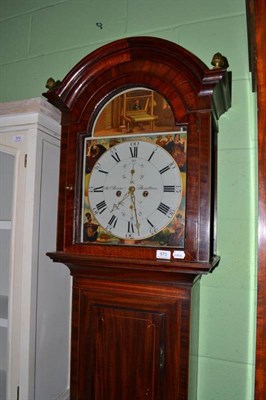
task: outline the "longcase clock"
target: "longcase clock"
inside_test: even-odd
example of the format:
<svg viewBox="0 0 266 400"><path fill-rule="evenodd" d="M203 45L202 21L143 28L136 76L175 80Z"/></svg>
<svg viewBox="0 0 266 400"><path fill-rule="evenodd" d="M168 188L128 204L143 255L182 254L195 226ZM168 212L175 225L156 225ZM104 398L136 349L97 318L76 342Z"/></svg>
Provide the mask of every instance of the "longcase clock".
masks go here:
<svg viewBox="0 0 266 400"><path fill-rule="evenodd" d="M55 261L66 263L73 277L72 335L71 348L71 400L114 400L186 400L188 395L189 345L191 295L194 282L203 274L210 272L220 262L216 252L216 179L218 118L231 106L231 76L227 69L226 59L217 56L214 60L214 68L210 69L195 56L180 46L162 39L147 37L134 37L113 42L98 49L79 62L62 81L50 87L45 96L62 111L62 132L57 251L48 255Z"/></svg>

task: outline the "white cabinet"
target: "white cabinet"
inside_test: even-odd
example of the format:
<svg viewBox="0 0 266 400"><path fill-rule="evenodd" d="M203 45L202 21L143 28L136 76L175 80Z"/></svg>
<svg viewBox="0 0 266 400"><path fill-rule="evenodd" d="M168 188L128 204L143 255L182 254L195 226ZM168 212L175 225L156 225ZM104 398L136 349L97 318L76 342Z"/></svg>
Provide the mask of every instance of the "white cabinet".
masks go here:
<svg viewBox="0 0 266 400"><path fill-rule="evenodd" d="M15 400L19 396L19 400L45 400L66 399L68 395L69 357L69 326L71 282L69 274L64 266L53 262L46 256L46 252L56 250L56 231L60 138L60 112L42 98L0 104L0 279L0 400Z"/></svg>

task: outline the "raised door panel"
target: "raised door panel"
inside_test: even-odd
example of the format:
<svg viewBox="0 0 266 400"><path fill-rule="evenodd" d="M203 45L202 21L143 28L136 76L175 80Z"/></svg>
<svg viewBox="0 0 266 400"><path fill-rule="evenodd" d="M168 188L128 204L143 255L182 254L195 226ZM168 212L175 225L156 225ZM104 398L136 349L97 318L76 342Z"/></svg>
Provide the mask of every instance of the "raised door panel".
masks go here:
<svg viewBox="0 0 266 400"><path fill-rule="evenodd" d="M163 351L163 315L154 313L142 312L135 310L124 309L107 306L100 306L94 305L91 310L91 338L87 336L89 352L88 363L90 364L89 369L91 373L91 388L87 387L85 392L91 393L91 398L97 400L128 400L130 395L132 399L145 400L143 399L160 400L160 350ZM89 380L84 377L84 384L88 386ZM85 371L88 370L85 366Z"/></svg>
<svg viewBox="0 0 266 400"><path fill-rule="evenodd" d="M160 400L161 378L163 370L162 355L164 351L164 314L150 311L141 311L136 308L125 304L126 298L123 305L118 303L108 304L98 304L97 300L90 299L87 291L80 291L80 315L81 321L79 329L79 347L78 352L79 356L78 371L78 399L109 400L122 400L137 399Z"/></svg>

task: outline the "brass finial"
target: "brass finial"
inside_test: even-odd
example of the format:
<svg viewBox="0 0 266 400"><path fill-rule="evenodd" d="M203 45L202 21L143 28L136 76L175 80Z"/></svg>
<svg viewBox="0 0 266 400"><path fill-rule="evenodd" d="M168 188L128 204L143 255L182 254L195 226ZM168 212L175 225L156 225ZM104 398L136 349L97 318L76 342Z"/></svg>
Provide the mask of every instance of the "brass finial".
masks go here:
<svg viewBox="0 0 266 400"><path fill-rule="evenodd" d="M61 81L59 80L55 81L51 76L47 81L45 87L50 91L56 89L61 83Z"/></svg>
<svg viewBox="0 0 266 400"><path fill-rule="evenodd" d="M228 68L229 64L228 63L227 58L220 53L219 52L215 54L214 55L212 59L211 64L214 66L213 69L224 69Z"/></svg>

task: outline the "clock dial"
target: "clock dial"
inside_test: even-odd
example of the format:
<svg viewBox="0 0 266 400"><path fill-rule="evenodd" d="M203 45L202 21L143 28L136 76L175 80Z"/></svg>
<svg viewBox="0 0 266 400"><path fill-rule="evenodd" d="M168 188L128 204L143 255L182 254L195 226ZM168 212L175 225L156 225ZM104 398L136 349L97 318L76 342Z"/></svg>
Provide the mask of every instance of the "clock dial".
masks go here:
<svg viewBox="0 0 266 400"><path fill-rule="evenodd" d="M97 161L91 171L88 189L88 196L90 209L94 217L101 227L114 236L126 240L141 240L153 236L165 228L169 224L179 208L182 196L182 187L180 170L174 159L167 151L157 144L143 140L129 140L118 144L105 151Z"/></svg>

